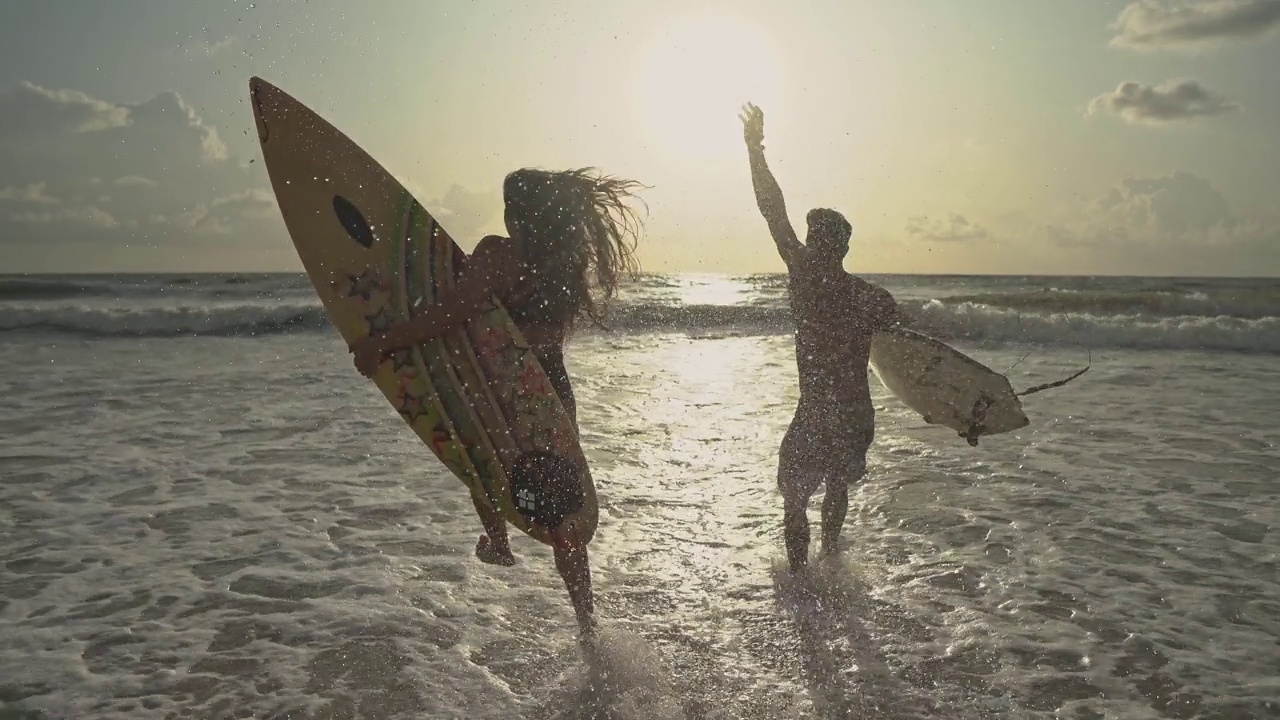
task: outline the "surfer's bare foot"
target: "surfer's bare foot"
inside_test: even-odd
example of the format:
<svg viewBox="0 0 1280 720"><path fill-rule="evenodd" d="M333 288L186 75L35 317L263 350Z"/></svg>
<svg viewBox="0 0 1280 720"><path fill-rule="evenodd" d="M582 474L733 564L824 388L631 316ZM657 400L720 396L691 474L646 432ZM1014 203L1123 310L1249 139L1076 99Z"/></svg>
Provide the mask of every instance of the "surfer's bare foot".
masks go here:
<svg viewBox="0 0 1280 720"><path fill-rule="evenodd" d="M787 566L791 576L794 578L800 578L806 576L809 567L808 564L807 559L798 561L789 561Z"/></svg>
<svg viewBox="0 0 1280 720"><path fill-rule="evenodd" d="M577 640L578 647L583 656L584 660L590 663L596 663L602 661L601 654L603 647L603 643L599 632L594 623L591 623L591 627L585 627L580 625Z"/></svg>
<svg viewBox="0 0 1280 720"><path fill-rule="evenodd" d="M513 566L516 562L508 544L504 542L499 544L492 541L486 533L479 537L475 550L476 557L484 563L502 566Z"/></svg>

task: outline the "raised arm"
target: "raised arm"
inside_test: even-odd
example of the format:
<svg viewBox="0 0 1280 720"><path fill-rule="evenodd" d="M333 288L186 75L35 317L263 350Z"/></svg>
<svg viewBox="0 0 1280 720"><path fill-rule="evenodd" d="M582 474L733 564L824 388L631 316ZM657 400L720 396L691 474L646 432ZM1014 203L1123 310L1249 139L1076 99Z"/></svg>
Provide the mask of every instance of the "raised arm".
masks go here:
<svg viewBox="0 0 1280 720"><path fill-rule="evenodd" d="M766 221L779 253L788 265L804 251L804 246L799 241L786 213L784 196L765 159L763 145L763 113L759 108L750 103L743 109L742 116L744 138L748 150L753 184L758 206Z"/></svg>

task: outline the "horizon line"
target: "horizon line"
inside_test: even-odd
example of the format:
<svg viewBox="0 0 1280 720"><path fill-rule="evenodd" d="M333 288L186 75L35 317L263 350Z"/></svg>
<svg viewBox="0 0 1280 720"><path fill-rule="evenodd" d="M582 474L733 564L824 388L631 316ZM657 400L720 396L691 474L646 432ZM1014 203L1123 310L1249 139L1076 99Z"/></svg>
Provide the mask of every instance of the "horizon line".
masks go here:
<svg viewBox="0 0 1280 720"><path fill-rule="evenodd" d="M1125 273L951 273L903 272L850 272L856 276L957 278L1117 278L1174 279L1193 280L1202 279L1225 280L1280 280L1280 275L1182 274L1156 274L1148 275ZM307 276L306 270L236 271L201 270L197 271L69 271L11 272L0 273L0 278L38 277L97 277L110 276L123 277L164 276L235 276L239 275L282 276ZM733 277L746 277L766 275L788 275L787 271L760 271L748 272L680 270L676 271L641 271L638 276L709 275Z"/></svg>

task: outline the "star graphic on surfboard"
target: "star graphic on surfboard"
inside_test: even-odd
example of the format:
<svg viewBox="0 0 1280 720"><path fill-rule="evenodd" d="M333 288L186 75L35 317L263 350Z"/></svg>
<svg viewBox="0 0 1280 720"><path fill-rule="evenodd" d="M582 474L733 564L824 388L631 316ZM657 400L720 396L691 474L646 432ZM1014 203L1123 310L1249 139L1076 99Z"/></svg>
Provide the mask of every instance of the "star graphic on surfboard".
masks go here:
<svg viewBox="0 0 1280 720"><path fill-rule="evenodd" d="M385 289L384 284L371 269L367 268L358 276L352 275L348 275L350 286L348 293L348 297L360 296L364 301L369 301L374 292Z"/></svg>
<svg viewBox="0 0 1280 720"><path fill-rule="evenodd" d="M405 393L402 397L400 404L397 407L398 412L412 425L417 419L427 414L428 410L426 403L426 399L420 395Z"/></svg>
<svg viewBox="0 0 1280 720"><path fill-rule="evenodd" d="M369 325L370 336L385 332L394 324L395 320L385 306L374 314L363 316Z"/></svg>
<svg viewBox="0 0 1280 720"><path fill-rule="evenodd" d="M419 376L415 368L413 371L399 374L397 377L397 396L401 401L407 395L414 395L413 388L418 384Z"/></svg>
<svg viewBox="0 0 1280 720"><path fill-rule="evenodd" d="M391 353L390 356L394 372L398 372L403 369L414 367L414 360L412 350L408 348L404 348Z"/></svg>

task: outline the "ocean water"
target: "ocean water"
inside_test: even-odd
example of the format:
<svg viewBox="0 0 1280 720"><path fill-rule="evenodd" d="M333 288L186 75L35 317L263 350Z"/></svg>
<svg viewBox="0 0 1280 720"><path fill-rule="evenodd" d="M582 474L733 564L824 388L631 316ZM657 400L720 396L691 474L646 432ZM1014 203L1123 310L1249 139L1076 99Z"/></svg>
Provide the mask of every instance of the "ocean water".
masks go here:
<svg viewBox="0 0 1280 720"><path fill-rule="evenodd" d="M567 353L603 517L591 551L603 634L584 648L546 547L514 535L515 568L483 566L470 555L480 529L465 493L366 380L359 377L301 275L0 277L0 718L673 718L731 720L787 718L1280 718L1280 280L873 276L897 295L916 326L1010 376L1016 389L1059 378L1093 360L1092 370L1068 386L1026 398L1031 426L970 447L948 430L927 427L873 379L878 429L867 478L853 493L843 552L797 580L784 570L775 452L796 401L795 371L781 276L650 275L628 289L605 329L579 333Z"/></svg>

